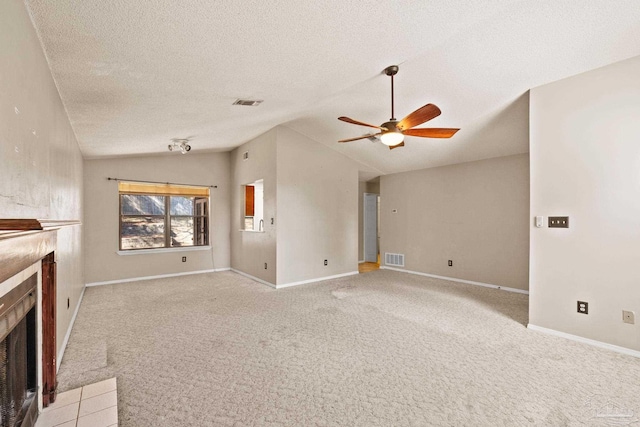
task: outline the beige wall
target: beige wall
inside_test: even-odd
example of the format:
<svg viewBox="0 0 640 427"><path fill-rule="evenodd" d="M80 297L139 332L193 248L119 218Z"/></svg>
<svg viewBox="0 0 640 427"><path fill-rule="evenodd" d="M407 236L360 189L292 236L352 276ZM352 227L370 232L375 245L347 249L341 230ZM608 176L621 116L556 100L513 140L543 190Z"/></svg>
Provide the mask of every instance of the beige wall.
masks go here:
<svg viewBox="0 0 640 427"><path fill-rule="evenodd" d="M91 283L206 270L229 268L230 178L229 153L191 153L185 155L174 153L166 155L95 160L86 160L84 166L85 194L85 274L87 283ZM156 181L219 186L211 189L210 226L210 242L213 250L182 251L128 255L118 255L119 240L119 211L118 187L116 181L108 181L107 177L126 179ZM187 256L187 262L181 262L183 256Z"/></svg>
<svg viewBox="0 0 640 427"><path fill-rule="evenodd" d="M358 165L352 160L284 126L277 128L277 178L278 182L277 199L278 222L277 233L277 253L278 265L277 284L281 285L357 271L358 229ZM324 266L324 259L328 259L328 265Z"/></svg>
<svg viewBox="0 0 640 427"><path fill-rule="evenodd" d="M37 36L23 2L18 0L5 0L0 3L0 26L2 33L0 43L0 218L29 218L67 220L81 220L83 215L82 208L82 159L76 139L59 96ZM82 252L82 226L70 226L58 231L56 257L58 265L57 298L57 343L59 354L67 330L83 289ZM67 297L71 307L67 310Z"/></svg>
<svg viewBox="0 0 640 427"><path fill-rule="evenodd" d="M572 334L640 351L640 78L640 56L531 90L531 179L530 324ZM563 215L570 216L570 229L533 228L533 217ZM636 325L623 324L622 309L636 311ZM577 300L589 302L589 315L578 314L576 308Z"/></svg>
<svg viewBox="0 0 640 427"><path fill-rule="evenodd" d="M276 215L276 141L277 131L273 129L232 151L230 156L231 172L231 267L235 269L275 285L277 268L276 259L276 229L279 223L279 219ZM242 186L261 179L264 179L264 193L263 210L265 219L263 232L242 231L241 222L244 209L244 197ZM243 160L242 155L246 151L250 152L248 160ZM274 218L274 225L271 224L271 218ZM263 268L267 262L267 269Z"/></svg>
<svg viewBox="0 0 640 427"><path fill-rule="evenodd" d="M413 271L485 283L524 290L528 289L529 203L529 181L528 154L510 156L397 174L381 176L381 256L384 263L384 252L405 254L405 269ZM447 260L453 260L453 267L448 267Z"/></svg>
<svg viewBox="0 0 640 427"><path fill-rule="evenodd" d="M380 177L378 177L373 179L366 182L366 193L379 194L380 194Z"/></svg>

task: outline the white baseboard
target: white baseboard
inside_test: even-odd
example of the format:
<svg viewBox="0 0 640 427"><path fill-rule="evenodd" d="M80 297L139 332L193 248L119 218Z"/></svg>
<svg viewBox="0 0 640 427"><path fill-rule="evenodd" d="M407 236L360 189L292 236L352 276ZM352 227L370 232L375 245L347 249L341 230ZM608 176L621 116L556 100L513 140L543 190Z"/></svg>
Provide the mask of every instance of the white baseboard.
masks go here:
<svg viewBox="0 0 640 427"><path fill-rule="evenodd" d="M275 289L276 285L259 278L256 277L249 274L236 269L231 268L230 270L236 273L251 279L255 281L268 286Z"/></svg>
<svg viewBox="0 0 640 427"><path fill-rule="evenodd" d="M361 264L366 262L363 260L359 260L358 263Z"/></svg>
<svg viewBox="0 0 640 427"><path fill-rule="evenodd" d="M87 283L86 286L88 287L122 283L139 281L155 279L174 277L206 273L228 271L232 269L228 268L220 268L218 269L211 269L194 271L168 274L149 276L121 279L107 281Z"/></svg>
<svg viewBox="0 0 640 427"><path fill-rule="evenodd" d="M66 333L60 350L57 356L56 366L56 370L59 370L69 338L77 316L86 288L86 285L82 290L80 297L77 303Z"/></svg>
<svg viewBox="0 0 640 427"><path fill-rule="evenodd" d="M632 349L602 342L555 330L542 327L529 323L527 326L528 329L539 332L563 338L582 343L609 350L634 357L640 358L640 352Z"/></svg>
<svg viewBox="0 0 640 427"><path fill-rule="evenodd" d="M450 277L430 274L397 268L385 266L380 266L380 269L384 269L402 272L434 278L468 284L492 288L506 291L529 295L529 291L515 288L507 287L486 283L473 281Z"/></svg>
<svg viewBox="0 0 640 427"><path fill-rule="evenodd" d="M294 282L289 283L280 285L276 285L276 289L280 289L295 286L312 283L329 280L359 274L359 271L351 271L351 272L334 275L311 279L302 281Z"/></svg>

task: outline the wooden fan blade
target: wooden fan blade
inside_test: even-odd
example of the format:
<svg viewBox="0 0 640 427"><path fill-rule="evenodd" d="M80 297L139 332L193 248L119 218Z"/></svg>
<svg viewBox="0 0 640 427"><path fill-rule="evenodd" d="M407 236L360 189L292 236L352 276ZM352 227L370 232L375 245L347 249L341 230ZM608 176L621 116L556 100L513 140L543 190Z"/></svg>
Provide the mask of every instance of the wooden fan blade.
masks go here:
<svg viewBox="0 0 640 427"><path fill-rule="evenodd" d="M392 150L399 147L403 147L404 146L404 142L402 142L398 144L393 146L389 146L389 149Z"/></svg>
<svg viewBox="0 0 640 427"><path fill-rule="evenodd" d="M413 129L409 129L402 132L405 135L421 137L438 138L449 138L453 136L459 129L449 128L417 128Z"/></svg>
<svg viewBox="0 0 640 427"><path fill-rule="evenodd" d="M376 133L378 134L373 134L365 135L358 137L340 140L338 142L342 143L349 142L362 139L369 138L369 137L381 135L381 133Z"/></svg>
<svg viewBox="0 0 640 427"><path fill-rule="evenodd" d="M401 130L405 130L421 124L426 122L436 117L441 114L441 110L433 104L427 104L422 107L418 109L411 113L400 121L397 126Z"/></svg>
<svg viewBox="0 0 640 427"><path fill-rule="evenodd" d="M386 130L386 128L384 128L377 126L357 121L347 117L342 116L337 119L348 123L364 126L375 128L377 129Z"/></svg>

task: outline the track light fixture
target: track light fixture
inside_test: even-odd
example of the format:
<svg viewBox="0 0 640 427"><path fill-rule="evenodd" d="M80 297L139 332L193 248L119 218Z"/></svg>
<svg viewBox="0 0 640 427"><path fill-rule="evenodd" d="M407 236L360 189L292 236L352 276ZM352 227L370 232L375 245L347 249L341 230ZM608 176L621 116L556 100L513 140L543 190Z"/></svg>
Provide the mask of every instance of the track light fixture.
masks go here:
<svg viewBox="0 0 640 427"><path fill-rule="evenodd" d="M179 149L182 154L186 154L187 152L191 150L191 146L188 144L189 140L187 139L179 139L176 138L172 139L173 143L168 145L168 147L169 151L173 151L175 149Z"/></svg>

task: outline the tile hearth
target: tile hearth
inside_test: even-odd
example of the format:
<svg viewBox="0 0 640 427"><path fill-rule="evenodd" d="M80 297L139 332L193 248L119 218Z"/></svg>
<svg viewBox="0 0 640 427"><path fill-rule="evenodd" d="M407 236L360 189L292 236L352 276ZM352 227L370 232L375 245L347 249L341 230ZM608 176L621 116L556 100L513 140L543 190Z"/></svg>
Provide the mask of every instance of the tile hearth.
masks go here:
<svg viewBox="0 0 640 427"><path fill-rule="evenodd" d="M116 377L103 381L65 392L58 395L55 403L44 409L37 419L36 427L117 427L118 423L117 396L117 384Z"/></svg>

